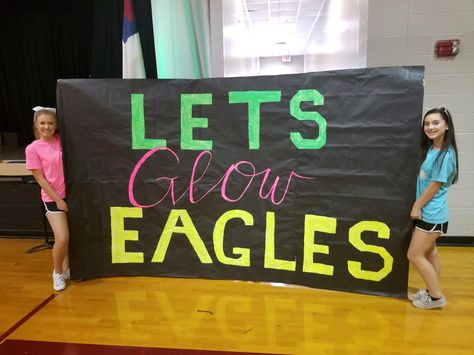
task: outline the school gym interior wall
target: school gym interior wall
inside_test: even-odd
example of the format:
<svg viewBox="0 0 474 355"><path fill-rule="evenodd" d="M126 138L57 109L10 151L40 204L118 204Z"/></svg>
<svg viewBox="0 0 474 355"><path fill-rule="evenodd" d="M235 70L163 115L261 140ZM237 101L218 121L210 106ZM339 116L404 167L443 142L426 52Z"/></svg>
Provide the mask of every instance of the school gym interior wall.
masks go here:
<svg viewBox="0 0 474 355"><path fill-rule="evenodd" d="M447 236L455 236L474 241L474 33L474 1L466 0L401 0L397 1L385 0L369 0L367 60L368 66L425 65L425 85L424 110L445 104L453 115L459 152L460 167L459 182L450 189L448 200L450 211L449 229ZM435 41L445 39L461 39L460 53L454 57L435 57L434 52Z"/></svg>
<svg viewBox="0 0 474 355"><path fill-rule="evenodd" d="M448 235L462 237L474 243L474 93L474 0L369 0L367 26L367 66L416 65L424 65L426 69L424 107L429 108L445 104L454 115L460 162L460 182L452 187L449 194L449 201L451 217ZM222 29L222 12L227 0L210 0L211 10L211 33L213 36L213 70L216 76L223 76L225 64L222 55L224 45L221 33L216 29ZM459 38L461 42L460 52L456 57L438 58L434 55L434 45L437 40ZM32 228L41 233L41 220ZM107 7L106 1L96 3ZM101 72L100 77L112 77ZM248 69L249 65L245 62L244 68ZM13 118L17 115L5 115ZM18 3L10 0L9 4ZM30 131L29 120L27 130ZM119 9L114 9L119 14Z"/></svg>

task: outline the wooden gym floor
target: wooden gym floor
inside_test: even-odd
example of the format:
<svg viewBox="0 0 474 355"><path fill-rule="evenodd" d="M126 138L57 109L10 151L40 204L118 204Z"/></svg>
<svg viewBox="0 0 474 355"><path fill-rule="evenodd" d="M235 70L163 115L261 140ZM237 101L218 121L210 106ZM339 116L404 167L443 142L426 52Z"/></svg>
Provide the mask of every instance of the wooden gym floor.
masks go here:
<svg viewBox="0 0 474 355"><path fill-rule="evenodd" d="M68 289L58 294L52 291L50 249L26 255L26 250L38 244L38 240L0 239L0 354L11 355L21 354L40 355L104 354L112 355L272 353L281 354L472 354L474 345L472 327L474 323L474 247L440 247L442 270L442 284L449 304L443 309L428 311L414 308L408 301L397 299L314 289L295 286L278 286L251 282L149 277L116 277L69 283ZM422 284L416 273L411 270L409 286L410 291Z"/></svg>

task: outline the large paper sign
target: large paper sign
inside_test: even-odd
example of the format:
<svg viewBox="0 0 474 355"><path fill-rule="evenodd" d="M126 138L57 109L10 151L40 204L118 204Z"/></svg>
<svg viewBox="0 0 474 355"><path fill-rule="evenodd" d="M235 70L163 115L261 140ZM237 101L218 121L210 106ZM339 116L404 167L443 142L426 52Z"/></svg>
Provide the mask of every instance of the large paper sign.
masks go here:
<svg viewBox="0 0 474 355"><path fill-rule="evenodd" d="M58 82L58 105L65 166L71 239L70 252L73 278L90 278L119 275L146 275L278 282L327 289L400 297L406 296L408 269L406 253L412 226L409 213L414 200L423 94L423 67L393 67L276 76L186 80L64 80Z"/></svg>

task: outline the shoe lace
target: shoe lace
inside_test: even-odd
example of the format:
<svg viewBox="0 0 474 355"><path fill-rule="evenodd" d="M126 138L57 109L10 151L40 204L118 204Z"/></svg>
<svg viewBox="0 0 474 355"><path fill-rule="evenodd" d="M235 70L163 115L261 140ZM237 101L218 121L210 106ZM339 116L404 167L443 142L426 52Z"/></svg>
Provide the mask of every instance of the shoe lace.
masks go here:
<svg viewBox="0 0 474 355"><path fill-rule="evenodd" d="M426 290L422 289L419 289L416 293L416 295L421 296L427 295L425 294L427 293Z"/></svg>
<svg viewBox="0 0 474 355"><path fill-rule="evenodd" d="M432 300L430 296L431 295L425 294L423 296L422 294L421 301L421 302L426 303L431 302Z"/></svg>

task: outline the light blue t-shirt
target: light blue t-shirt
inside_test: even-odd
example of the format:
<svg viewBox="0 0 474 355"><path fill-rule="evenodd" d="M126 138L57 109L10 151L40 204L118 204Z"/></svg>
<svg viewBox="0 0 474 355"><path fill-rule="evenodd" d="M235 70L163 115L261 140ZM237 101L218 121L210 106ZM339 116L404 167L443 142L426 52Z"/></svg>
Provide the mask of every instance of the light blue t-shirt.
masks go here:
<svg viewBox="0 0 474 355"><path fill-rule="evenodd" d="M429 223L443 223L447 222L449 218L446 197L447 191L452 183L456 173L456 153L451 146L444 156L435 161L441 150L428 149L426 158L421 166L417 181L417 193L416 198L418 199L431 182L442 182L443 184L432 199L422 208L421 215L422 220Z"/></svg>

